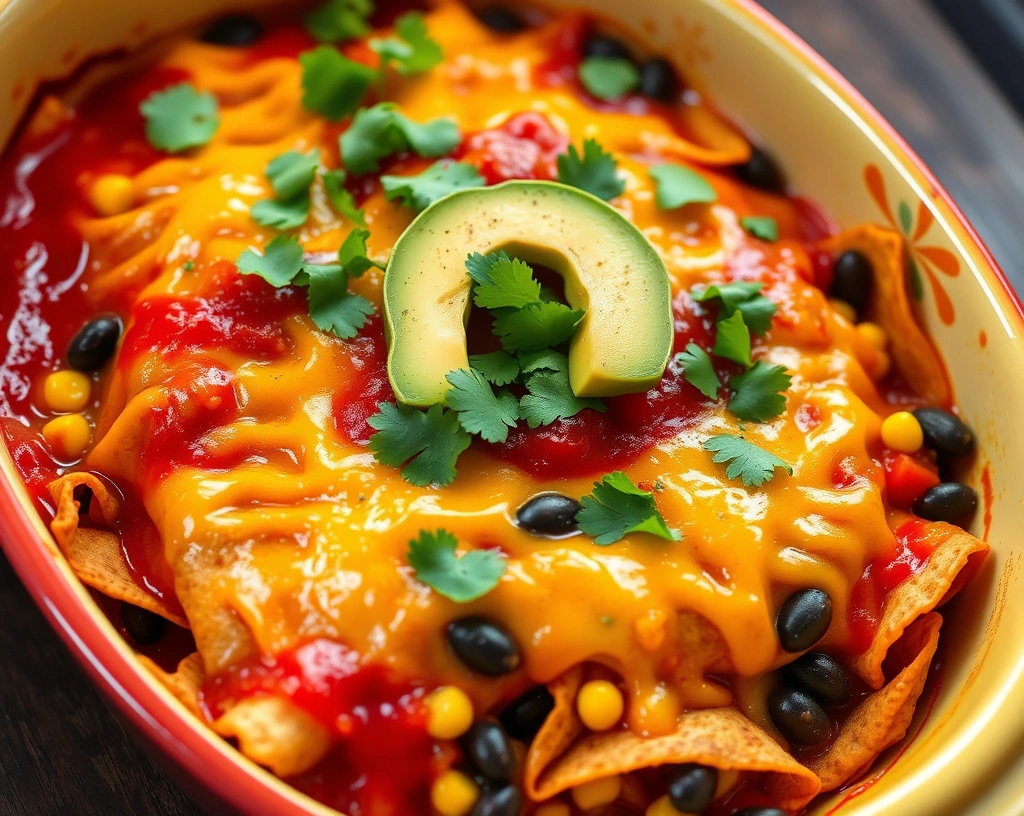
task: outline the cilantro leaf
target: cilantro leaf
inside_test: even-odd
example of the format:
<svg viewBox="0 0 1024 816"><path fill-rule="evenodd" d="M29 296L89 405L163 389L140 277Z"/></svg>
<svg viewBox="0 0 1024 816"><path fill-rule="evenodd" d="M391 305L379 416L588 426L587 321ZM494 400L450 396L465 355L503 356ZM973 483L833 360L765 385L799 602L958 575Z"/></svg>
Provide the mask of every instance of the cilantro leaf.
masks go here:
<svg viewBox="0 0 1024 816"><path fill-rule="evenodd" d="M502 251L484 256L474 252L467 260L466 265L470 275L477 285L474 289L474 302L478 307L491 309L510 308L520 308L540 302L540 283L533 278L533 271L529 265L519 259L512 259Z"/></svg>
<svg viewBox="0 0 1024 816"><path fill-rule="evenodd" d="M520 399L520 411L530 428L551 424L557 420L574 416L584 409L588 408L601 412L606 411L606 406L598 399L577 397L571 388L568 370L568 362L564 355L558 355L557 369L533 374L527 381L527 389L529 393Z"/></svg>
<svg viewBox="0 0 1024 816"><path fill-rule="evenodd" d="M680 540L682 536L677 530L671 530L657 508L652 493L640 489L633 484L627 475L619 470L603 477L602 481L594 484L593 493L580 499L583 507L575 516L580 530L593 537L596 544L603 546L614 544L630 533L646 533L668 540Z"/></svg>
<svg viewBox="0 0 1024 816"><path fill-rule="evenodd" d="M354 277L359 277L371 268L384 269L384 265L370 258L367 253L366 242L370 234L369 230L357 228L352 230L343 242L338 253L339 264L346 272Z"/></svg>
<svg viewBox="0 0 1024 816"><path fill-rule="evenodd" d="M309 154L292 150L278 156L271 160L267 165L265 173L278 199L289 200L307 192L315 177L319 162L319 150L314 149Z"/></svg>
<svg viewBox="0 0 1024 816"><path fill-rule="evenodd" d="M790 387L791 379L785 367L780 365L771 366L759 360L748 371L730 378L729 386L735 394L728 404L728 410L742 420L762 422L780 415L785 409L786 399L782 393Z"/></svg>
<svg viewBox="0 0 1024 816"><path fill-rule="evenodd" d="M323 331L329 331L343 339L350 339L356 336L374 310L373 305L366 298L348 291L348 273L340 266L335 264L327 265L306 264L304 269L309 279L307 292L310 316L317 328Z"/></svg>
<svg viewBox="0 0 1024 816"><path fill-rule="evenodd" d="M751 365L751 345L750 332L744 321L742 313L737 309L730 317L719 319L717 323L717 335L713 353L718 356L741 364L748 367Z"/></svg>
<svg viewBox="0 0 1024 816"><path fill-rule="evenodd" d="M505 390L495 393L485 377L477 371L461 369L449 373L446 378L452 387L446 394L445 399L448 406L458 414L459 422L467 432L481 436L486 442L501 443L506 441L509 428L514 427L519 417L519 410L516 398Z"/></svg>
<svg viewBox="0 0 1024 816"><path fill-rule="evenodd" d="M771 321L778 309L775 303L759 294L764 283L739 281L730 283L711 285L702 290L695 289L692 294L696 301L703 303L717 299L721 305L721 313L729 315L738 310L743 314L744 321L748 327L758 335L762 335L767 332L771 325Z"/></svg>
<svg viewBox="0 0 1024 816"><path fill-rule="evenodd" d="M368 66L345 57L330 45L322 45L315 49L300 54L298 58L302 68L302 87L304 92L302 103L308 110L322 115L332 121L337 121L356 110L378 73Z"/></svg>
<svg viewBox="0 0 1024 816"><path fill-rule="evenodd" d="M656 181L656 201L659 208L667 210L676 209L689 204L698 203L710 204L718 200L717 193L712 185L700 174L683 166L665 163L650 168L649 175Z"/></svg>
<svg viewBox="0 0 1024 816"><path fill-rule="evenodd" d="M372 0L328 0L324 4L306 15L305 20L306 28L316 40L326 43L336 43L356 39L366 35L370 30L368 19L374 8Z"/></svg>
<svg viewBox="0 0 1024 816"><path fill-rule="evenodd" d="M458 457L470 444L471 436L463 429L455 412L446 410L438 403L423 411L409 406L379 403L379 412L368 419L368 423L376 432L370 437L369 446L378 461L385 465L402 468L402 476L412 484L423 487L432 484L443 486L450 484L456 476L455 466Z"/></svg>
<svg viewBox="0 0 1024 816"><path fill-rule="evenodd" d="M346 176L345 170L336 169L327 172L322 175L327 195L334 209L342 216L362 226L366 225L365 215L361 209L356 206L352 193L344 187Z"/></svg>
<svg viewBox="0 0 1024 816"><path fill-rule="evenodd" d="M256 274L275 287L281 287L291 284L302 267L303 259L303 248L295 237L280 235L268 243L262 256L251 249L245 250L237 261L237 268L241 274Z"/></svg>
<svg viewBox="0 0 1024 816"><path fill-rule="evenodd" d="M380 178L381 185L389 202L395 200L420 212L436 201L458 190L485 186L486 182L475 167L466 163L443 160L434 164L421 174L413 176L401 176L385 175Z"/></svg>
<svg viewBox="0 0 1024 816"><path fill-rule="evenodd" d="M151 94L140 105L139 109L146 121L146 138L152 146L173 153L204 145L211 140L219 125L217 98L211 93L199 92L190 84L185 82Z"/></svg>
<svg viewBox="0 0 1024 816"><path fill-rule="evenodd" d="M640 73L632 61L619 57L595 57L586 57L579 65L578 76L585 89L595 98L606 101L618 101L638 87L640 80Z"/></svg>
<svg viewBox="0 0 1024 816"><path fill-rule="evenodd" d="M625 181L617 175L617 163L612 155L604 151L595 139L586 139L583 144L583 154L582 159L574 144L570 145L567 153L557 156L558 182L581 189L605 200L609 200L621 195L625 188Z"/></svg>
<svg viewBox="0 0 1024 816"><path fill-rule="evenodd" d="M777 221L773 218L769 217L747 217L740 219L740 225L750 234L755 237L768 242L775 242L779 240L779 229Z"/></svg>
<svg viewBox="0 0 1024 816"><path fill-rule="evenodd" d="M456 556L457 540L455 536L441 528L433 532L421 530L418 538L410 541L406 560L415 572L417 579L445 597L457 603L466 603L478 599L496 587L506 570L507 562L503 556L492 550L473 550L466 553L460 558Z"/></svg>
<svg viewBox="0 0 1024 816"><path fill-rule="evenodd" d="M447 118L439 118L423 123L416 122L401 114L394 103L384 102L358 111L350 127L340 136L339 143L342 160L348 170L358 175L379 171L379 160L402 151L410 150L423 157L434 158L447 155L461 142L461 134L454 120Z"/></svg>
<svg viewBox="0 0 1024 816"><path fill-rule="evenodd" d="M508 385L517 379L520 373L519 361L504 351L497 351L487 354L470 356L469 360L472 368L480 373L491 383L498 386Z"/></svg>
<svg viewBox="0 0 1024 816"><path fill-rule="evenodd" d="M307 219L310 207L310 200L308 195L301 195L290 201L282 201L275 199L265 199L255 202L250 209L250 216L258 224L280 230L294 229L303 225Z"/></svg>
<svg viewBox="0 0 1024 816"><path fill-rule="evenodd" d="M731 479L742 478L743 484L748 487L759 487L773 478L776 468L782 468L792 475L793 471L792 467L770 452L736 435L722 434L711 438L704 443L703 447L710 452L716 452L713 461L717 463L727 463L726 476Z"/></svg>
<svg viewBox="0 0 1024 816"><path fill-rule="evenodd" d="M548 349L536 352L520 353L518 357L523 375L542 370L557 371L561 369L566 358L561 353Z"/></svg>
<svg viewBox="0 0 1024 816"><path fill-rule="evenodd" d="M686 380L700 391L703 395L712 400L717 400L721 383L708 353L697 345L691 342L686 347L685 351L677 355L676 359L683 369Z"/></svg>
<svg viewBox="0 0 1024 816"><path fill-rule="evenodd" d="M380 55L382 74L389 63L394 63L397 71L403 75L417 74L429 71L443 60L443 51L440 45L429 36L424 16L421 12L409 12L398 19L395 25L395 33L399 36L382 39L370 39L370 47Z"/></svg>
<svg viewBox="0 0 1024 816"><path fill-rule="evenodd" d="M571 309L566 305L555 302L542 302L530 305L517 311L499 315L494 322L494 331L500 338L503 346L509 353L530 352L538 352L558 345L569 339L584 316L584 311Z"/></svg>

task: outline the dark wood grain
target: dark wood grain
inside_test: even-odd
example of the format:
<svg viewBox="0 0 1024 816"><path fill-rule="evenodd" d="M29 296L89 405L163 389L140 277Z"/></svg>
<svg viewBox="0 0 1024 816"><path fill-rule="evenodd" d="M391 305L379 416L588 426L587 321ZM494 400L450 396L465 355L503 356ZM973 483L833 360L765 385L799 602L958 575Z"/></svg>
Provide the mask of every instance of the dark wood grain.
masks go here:
<svg viewBox="0 0 1024 816"><path fill-rule="evenodd" d="M922 155L971 218L1017 285L1024 288L1024 228L1024 129L963 50L921 0L766 0L764 4L805 38L853 81ZM17 816L41 814L197 816L201 811L131 742L30 600L5 560L0 556L0 814Z"/></svg>

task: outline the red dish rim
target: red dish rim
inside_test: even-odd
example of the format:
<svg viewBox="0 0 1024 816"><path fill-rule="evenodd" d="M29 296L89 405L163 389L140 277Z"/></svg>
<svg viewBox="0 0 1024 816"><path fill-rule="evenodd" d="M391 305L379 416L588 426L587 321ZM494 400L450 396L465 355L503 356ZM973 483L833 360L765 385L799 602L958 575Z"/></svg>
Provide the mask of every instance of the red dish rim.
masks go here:
<svg viewBox="0 0 1024 816"><path fill-rule="evenodd" d="M279 790L254 767L247 767L244 761L234 761L171 707L169 703L112 642L64 574L55 556L37 536L37 527L12 484L2 478L0 485L0 533L8 559L45 616L97 685L121 712L152 744L213 795L240 812L258 812L267 816L290 816L310 812L303 806L301 794ZM903 163L918 171L980 252L1024 328L1024 306L986 246L947 192L913 150L871 104L860 93L803 40L752 0L731 0L737 6L797 52L834 87L844 93L877 128L898 147Z"/></svg>

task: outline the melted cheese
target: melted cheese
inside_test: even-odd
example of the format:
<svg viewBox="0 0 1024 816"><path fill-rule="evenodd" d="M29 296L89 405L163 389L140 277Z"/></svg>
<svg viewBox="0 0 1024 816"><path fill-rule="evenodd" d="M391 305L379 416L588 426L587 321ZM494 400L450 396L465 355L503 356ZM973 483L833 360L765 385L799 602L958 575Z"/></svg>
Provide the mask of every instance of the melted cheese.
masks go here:
<svg viewBox="0 0 1024 816"><path fill-rule="evenodd" d="M885 408L867 372L879 365L877 355L808 282L810 263L798 240L798 218L793 204L743 188L722 175L708 174L720 201L708 210L658 211L647 167L654 161L677 159L691 149L662 116L595 111L571 90L535 85L533 69L547 58L548 30L497 39L459 6L444 4L428 16L431 34L445 46L446 62L425 76L391 81L383 94L416 121L452 114L464 133L495 126L521 111L540 111L577 143L591 136L617 155L627 191L614 203L642 229L667 262L675 292L723 278L727 260L760 276L780 310L769 338L755 347L757 358L785 365L794 376L785 414L763 425L749 424L746 436L792 464L795 472L754 491L729 478L700 445L711 435L736 431L736 421L721 408L643 454L626 470L635 482L663 484L656 498L662 514L685 537L678 543L637 535L605 548L582 536L552 542L527 535L512 524L516 508L540 490L586 495L594 479L537 480L474 447L460 459L458 480L446 489L415 488L335 429L334 398L357 381L349 344L317 331L304 315L284 321L290 348L269 363L218 350L200 360L159 355L134 361L111 387L88 467L135 485L160 532L179 596L210 674L250 654L279 652L315 636L340 639L364 657L431 684L457 682L484 708L505 691L505 683L473 677L447 652L442 635L446 622L470 613L489 614L511 628L523 650L525 671L533 681L547 681L584 660L598 662L621 674L632 694L627 719L638 733L667 733L682 710L726 704L730 693L705 675L713 671L756 677L781 663L773 615L786 590L816 585L832 596L836 615L826 646L845 643L847 598L867 563L894 545L880 493L881 470L872 458ZM275 236L249 219L251 203L272 194L262 169L281 152L319 147L336 162L335 130L302 109L299 64L284 58L244 66L244 54L182 41L163 56L163 65L189 70L196 85L220 97L222 124L211 144L191 157L164 159L133 179L142 206L122 216L85 220L80 228L96 252L90 283L99 294L117 291L140 301L157 294L209 295L211 267ZM152 417L168 410L171 381L213 361L234 374L239 411L203 438L210 454L243 452L248 462L219 472L183 466L156 483L141 472L136 452L146 445ZM494 591L471 605L455 605L416 581L405 560L409 539L440 526L471 546L499 547L510 556L508 572ZM371 254L383 262L412 215L375 193L366 204ZM298 235L308 251L334 252L351 227L335 215L317 184L310 219ZM745 215L771 215L779 221L784 240L766 249L746 236L738 221ZM860 476L850 488L834 487L834 468L845 459ZM379 306L380 274L370 272L354 288ZM711 636L700 640L694 613L711 622ZM820 411L821 423L809 429L806 417Z"/></svg>

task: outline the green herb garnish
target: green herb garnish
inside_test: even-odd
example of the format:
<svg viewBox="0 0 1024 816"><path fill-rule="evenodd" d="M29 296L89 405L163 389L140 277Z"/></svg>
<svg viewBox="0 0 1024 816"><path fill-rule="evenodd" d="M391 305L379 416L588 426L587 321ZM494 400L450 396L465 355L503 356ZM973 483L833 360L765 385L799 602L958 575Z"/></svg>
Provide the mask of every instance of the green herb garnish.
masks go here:
<svg viewBox="0 0 1024 816"><path fill-rule="evenodd" d="M766 334L777 311L777 304L759 294L764 283L756 282L734 282L725 284L715 284L702 289L694 289L691 294L697 302L719 301L721 315L731 315L737 310L741 312L748 328L758 335Z"/></svg>
<svg viewBox="0 0 1024 816"><path fill-rule="evenodd" d="M474 355L469 358L471 368L481 374L492 384L498 386L508 385L516 380L520 374L520 365L516 358L503 351L497 351L488 354Z"/></svg>
<svg viewBox="0 0 1024 816"><path fill-rule="evenodd" d="M459 455L469 446L472 436L462 428L457 414L436 404L425 411L409 406L380 403L379 412L368 419L368 423L376 432L370 437L369 446L378 461L391 467L402 467L401 474L410 483L422 487L433 484L443 486L450 484L456 476L455 466Z"/></svg>
<svg viewBox="0 0 1024 816"><path fill-rule="evenodd" d="M365 227L366 223L365 216L362 210L356 206L353 194L344 187L347 175L343 169L336 169L322 173L322 177L327 195L335 211L347 219Z"/></svg>
<svg viewBox="0 0 1024 816"><path fill-rule="evenodd" d="M237 261L237 267L242 274L256 274L276 288L290 285L303 266L303 248L296 238L287 236L278 236L268 243L262 256L250 248L245 250Z"/></svg>
<svg viewBox="0 0 1024 816"><path fill-rule="evenodd" d="M578 69L578 76L585 89L595 98L605 101L616 101L623 98L638 87L640 80L639 70L630 60L617 57L588 57L581 62Z"/></svg>
<svg viewBox="0 0 1024 816"><path fill-rule="evenodd" d="M315 178L319 162L319 150L314 150L307 154L296 151L289 151L271 160L266 167L266 175L276 195L276 199L267 199L256 202L250 209L251 217L259 224L279 229L294 229L305 223L310 209L309 188Z"/></svg>
<svg viewBox="0 0 1024 816"><path fill-rule="evenodd" d="M751 365L751 340L749 330L745 323L741 312L737 309L730 317L719 319L717 323L717 329L716 342L712 352L716 355L748 367Z"/></svg>
<svg viewBox="0 0 1024 816"><path fill-rule="evenodd" d="M758 360L750 369L743 373L730 378L729 387L734 393L728 404L728 410L742 420L763 422L778 416L785 410L786 398L782 393L790 387L791 379L785 367L780 365L772 366Z"/></svg>
<svg viewBox="0 0 1024 816"><path fill-rule="evenodd" d="M461 189L473 188L486 186L486 182L475 167L466 163L443 160L434 164L422 173L414 176L403 176L385 175L379 179L388 201L398 201L402 204L420 212L436 201Z"/></svg>
<svg viewBox="0 0 1024 816"><path fill-rule="evenodd" d="M597 545L605 546L616 543L630 533L646 533L669 540L680 540L682 535L677 531L670 529L657 508L652 493L640 489L620 470L603 477L602 481L594 484L593 493L581 499L583 507L575 517L581 531L593 537Z"/></svg>
<svg viewBox="0 0 1024 816"><path fill-rule="evenodd" d="M300 55L298 59L302 68L302 86L304 93L302 101L305 108L332 121L337 121L351 114L358 108L377 75L373 68L347 58L330 45L323 45Z"/></svg>
<svg viewBox="0 0 1024 816"><path fill-rule="evenodd" d="M584 312L557 302L539 302L513 312L499 315L494 322L494 331L500 338L504 349L511 353L538 352L558 345L568 340L584 317Z"/></svg>
<svg viewBox="0 0 1024 816"><path fill-rule="evenodd" d="M740 219L740 225L751 235L766 242L775 242L779 240L779 229L777 221L773 218L769 217L748 217Z"/></svg>
<svg viewBox="0 0 1024 816"><path fill-rule="evenodd" d="M529 393L521 398L519 406L520 413L530 428L549 425L559 419L569 418L588 408L601 412L605 412L606 406L597 398L581 398L575 395L570 385L567 360L564 355L553 353L547 360L556 360L554 370L545 368L530 375L526 381L526 386Z"/></svg>
<svg viewBox="0 0 1024 816"><path fill-rule="evenodd" d="M487 442L501 443L506 442L509 428L514 428L519 417L519 406L515 396L503 389L496 394L485 376L477 371L461 369L450 373L445 377L452 387L445 395L446 404L458 415L459 422L468 433L478 435Z"/></svg>
<svg viewBox="0 0 1024 816"><path fill-rule="evenodd" d="M558 182L586 191L604 200L610 200L622 194L626 183L617 175L617 163L613 156L605 151L595 139L586 139L583 144L582 158L574 145L570 145L567 153L557 156Z"/></svg>
<svg viewBox="0 0 1024 816"><path fill-rule="evenodd" d="M373 0L329 0L305 16L306 28L314 38L323 43L337 43L357 39L366 35L371 30L368 20L374 9Z"/></svg>
<svg viewBox="0 0 1024 816"><path fill-rule="evenodd" d="M410 541L406 560L415 572L417 579L445 597L457 603L466 603L478 599L496 587L506 570L506 558L492 550L472 550L460 557L456 556L457 540L455 536L441 528L433 532L421 530L418 538Z"/></svg>
<svg viewBox="0 0 1024 816"><path fill-rule="evenodd" d="M711 204L719 199L714 188L701 174L682 166L673 164L662 164L650 168L649 173L656 183L656 201L659 208L667 210L676 209L689 204L698 203Z"/></svg>
<svg viewBox="0 0 1024 816"><path fill-rule="evenodd" d="M139 110L145 119L147 139L152 146L173 153L205 145L212 139L219 125L217 98L212 93L198 91L190 84L186 82L152 94L141 103Z"/></svg>
<svg viewBox="0 0 1024 816"><path fill-rule="evenodd" d="M510 258L503 250L485 255L474 253L467 258L466 266L470 276L476 284L473 294L475 304L481 308L498 309L507 307L520 308L540 303L540 283L533 278L533 272L529 265L520 260Z"/></svg>
<svg viewBox="0 0 1024 816"><path fill-rule="evenodd" d="M393 64L398 72L403 75L423 73L430 70L443 60L443 51L440 45L429 36L424 16L421 12L409 12L398 19L395 25L396 37L370 40L370 47L381 56L381 74L385 72L388 65Z"/></svg>
<svg viewBox="0 0 1024 816"><path fill-rule="evenodd" d="M721 383L710 357L706 351L691 341L686 347L685 351L676 356L676 360L682 367L686 380L700 391L706 397L713 400L717 400Z"/></svg>
<svg viewBox="0 0 1024 816"><path fill-rule="evenodd" d="M440 118L420 124L401 114L394 103L385 102L358 110L351 125L341 136L339 140L341 158L346 169L357 175L378 171L380 160L399 152L408 150L426 158L436 158L449 154L461 141L461 135L455 122L447 118Z"/></svg>
<svg viewBox="0 0 1024 816"><path fill-rule="evenodd" d="M731 479L741 478L746 487L759 487L773 478L777 468L782 468L792 476L793 468L775 455L737 435L725 434L712 437L703 444L705 449L716 454L712 460L717 463L727 463L726 476Z"/></svg>

